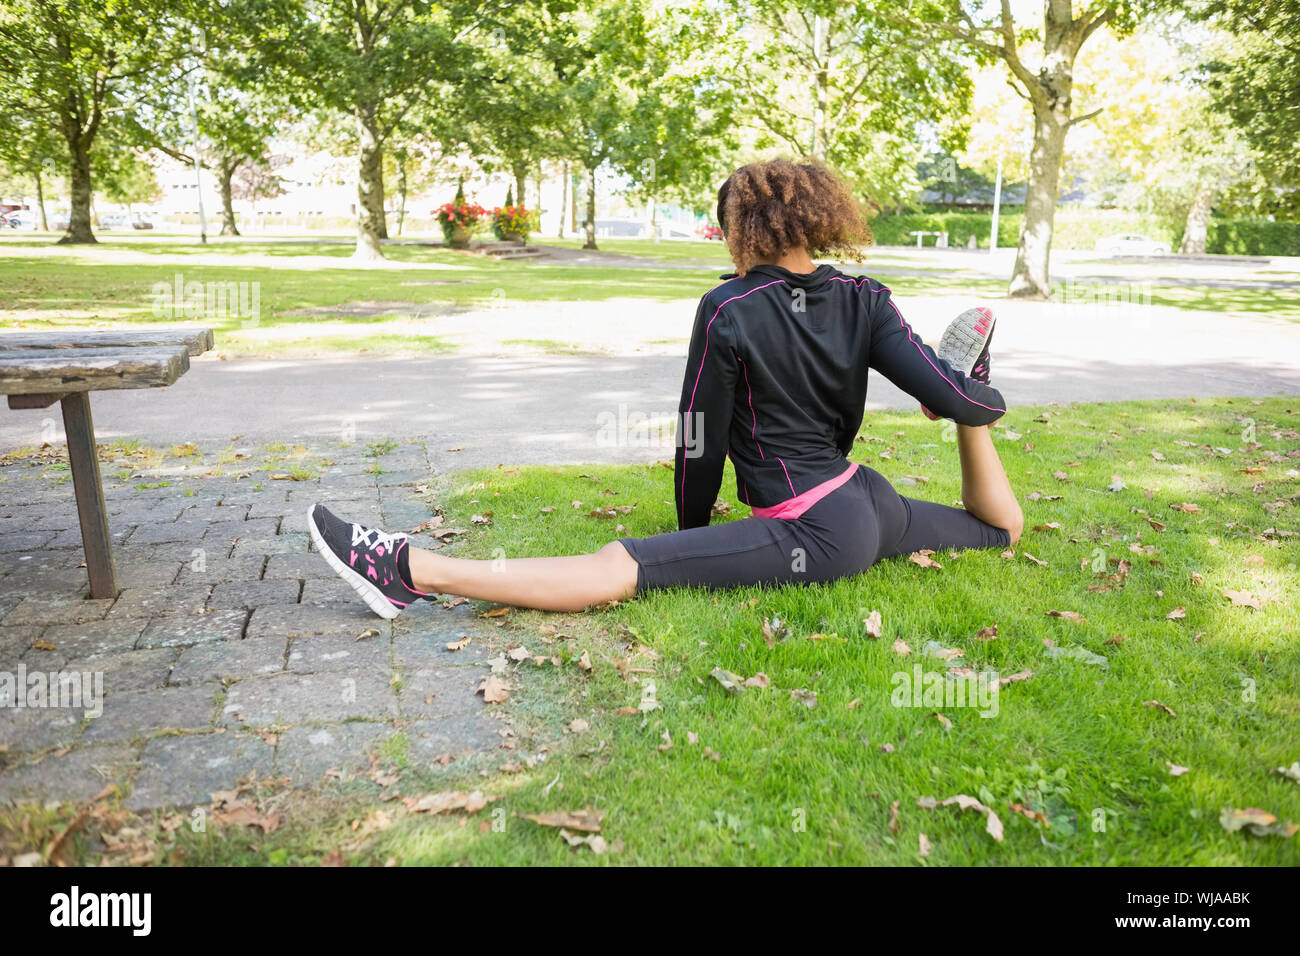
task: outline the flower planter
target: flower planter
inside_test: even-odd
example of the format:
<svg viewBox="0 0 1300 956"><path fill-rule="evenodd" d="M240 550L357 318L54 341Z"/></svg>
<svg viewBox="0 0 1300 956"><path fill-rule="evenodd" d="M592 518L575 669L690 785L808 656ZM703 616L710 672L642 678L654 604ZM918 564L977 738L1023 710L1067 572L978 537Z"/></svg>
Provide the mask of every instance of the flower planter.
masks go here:
<svg viewBox="0 0 1300 956"><path fill-rule="evenodd" d="M457 226L453 226L445 233L447 240L449 246L454 249L468 249L472 235L472 231L466 228Z"/></svg>

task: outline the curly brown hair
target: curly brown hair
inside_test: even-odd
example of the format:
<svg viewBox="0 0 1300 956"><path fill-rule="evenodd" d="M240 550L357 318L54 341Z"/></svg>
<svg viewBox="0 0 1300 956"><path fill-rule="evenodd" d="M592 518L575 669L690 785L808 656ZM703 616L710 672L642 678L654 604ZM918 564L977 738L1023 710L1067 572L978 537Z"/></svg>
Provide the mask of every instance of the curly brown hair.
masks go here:
<svg viewBox="0 0 1300 956"><path fill-rule="evenodd" d="M731 174L718 191L717 217L738 273L743 275L760 262L778 258L787 250L804 246L810 255L862 261L862 248L872 243L871 232L861 209L843 180L818 160L806 159L798 162L781 158L744 165Z"/></svg>

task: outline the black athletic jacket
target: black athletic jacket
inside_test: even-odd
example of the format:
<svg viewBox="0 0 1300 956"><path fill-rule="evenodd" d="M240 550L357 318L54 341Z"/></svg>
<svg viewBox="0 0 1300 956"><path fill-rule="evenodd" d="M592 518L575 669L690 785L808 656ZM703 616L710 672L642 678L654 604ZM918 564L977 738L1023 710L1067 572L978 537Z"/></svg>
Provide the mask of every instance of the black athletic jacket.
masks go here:
<svg viewBox="0 0 1300 956"><path fill-rule="evenodd" d="M725 457L733 458L739 499L754 507L773 507L842 473L863 417L869 368L874 368L937 415L965 425L987 425L1002 416L1006 406L998 390L972 380L940 358L911 330L892 301L890 290L871 278L847 276L827 264L808 274L795 274L781 267L761 265L742 277L732 277L703 296L695 319L679 410L679 436L675 461L675 492L680 529L706 526L721 483Z"/></svg>

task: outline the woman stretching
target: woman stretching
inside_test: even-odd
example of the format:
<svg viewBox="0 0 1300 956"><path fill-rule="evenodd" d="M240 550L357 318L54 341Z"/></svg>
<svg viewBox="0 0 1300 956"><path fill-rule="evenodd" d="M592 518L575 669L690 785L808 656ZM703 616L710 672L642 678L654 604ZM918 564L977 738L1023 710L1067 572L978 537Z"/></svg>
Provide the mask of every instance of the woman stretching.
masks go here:
<svg viewBox="0 0 1300 956"><path fill-rule="evenodd" d="M719 189L718 218L737 272L702 298L694 323L680 405L674 480L678 531L645 538L621 538L588 555L495 561L458 559L410 546L406 535L352 525L315 503L307 513L313 542L328 563L381 617L392 618L416 599L448 594L544 610L573 611L654 589L681 586L723 587L830 581L864 572L879 560L925 549L1006 548L1020 537L1023 517L987 428L1005 412L1004 398L988 384L993 315L986 309L969 309L948 326L936 354L906 324L886 288L871 278L846 276L829 265L814 266L811 255L859 258L870 233L846 185L819 163L776 160L743 166ZM863 416L870 367L920 401L929 416L955 420L965 510L900 496L880 473L847 460ZM752 509L752 517L709 526L727 456L733 460L739 498Z"/></svg>

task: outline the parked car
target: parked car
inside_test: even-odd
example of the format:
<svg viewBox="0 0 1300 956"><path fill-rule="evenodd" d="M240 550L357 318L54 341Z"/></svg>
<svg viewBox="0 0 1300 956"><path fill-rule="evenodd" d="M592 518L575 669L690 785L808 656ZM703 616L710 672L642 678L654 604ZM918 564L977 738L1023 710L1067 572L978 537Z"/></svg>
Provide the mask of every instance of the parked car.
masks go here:
<svg viewBox="0 0 1300 956"><path fill-rule="evenodd" d="M701 238L708 240L720 240L724 239L722 231L717 225L707 224L697 229L696 234Z"/></svg>
<svg viewBox="0 0 1300 956"><path fill-rule="evenodd" d="M1110 255L1134 255L1138 256L1165 255L1170 253L1170 245L1136 234L1121 234L1100 239L1095 243L1094 250L1099 253Z"/></svg>
<svg viewBox="0 0 1300 956"><path fill-rule="evenodd" d="M127 214L123 213L110 213L99 218L99 228L103 230L124 229L128 227L138 230L146 230L155 228L153 222L142 213Z"/></svg>
<svg viewBox="0 0 1300 956"><path fill-rule="evenodd" d="M12 213L0 213L0 228L7 228L16 229L21 227L21 221L17 212Z"/></svg>

